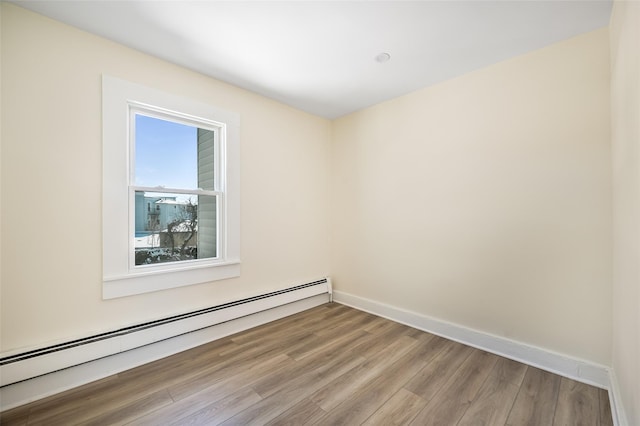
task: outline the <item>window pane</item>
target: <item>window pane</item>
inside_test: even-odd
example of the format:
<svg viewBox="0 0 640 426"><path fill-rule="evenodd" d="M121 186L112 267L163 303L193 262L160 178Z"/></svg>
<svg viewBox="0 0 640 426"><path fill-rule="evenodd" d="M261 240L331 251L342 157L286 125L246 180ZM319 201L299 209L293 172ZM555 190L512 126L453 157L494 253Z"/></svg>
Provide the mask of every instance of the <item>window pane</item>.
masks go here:
<svg viewBox="0 0 640 426"><path fill-rule="evenodd" d="M141 265L193 260L197 259L212 258L217 257L217 201L215 196L194 195L135 191L135 233L133 237L135 244L135 265Z"/></svg>
<svg viewBox="0 0 640 426"><path fill-rule="evenodd" d="M200 188L214 191L214 145L215 135L214 131L204 129L138 114L135 114L135 185L139 186L154 187L162 186L167 188L194 189Z"/></svg>

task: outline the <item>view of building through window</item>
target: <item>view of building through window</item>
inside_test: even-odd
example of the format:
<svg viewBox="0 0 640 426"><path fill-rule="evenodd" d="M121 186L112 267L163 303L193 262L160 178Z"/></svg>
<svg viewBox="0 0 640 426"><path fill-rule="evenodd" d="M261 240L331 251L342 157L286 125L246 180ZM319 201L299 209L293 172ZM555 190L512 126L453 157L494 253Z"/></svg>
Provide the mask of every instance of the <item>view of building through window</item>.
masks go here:
<svg viewBox="0 0 640 426"><path fill-rule="evenodd" d="M134 233L135 265L142 265L217 257L217 196L215 189L215 131L135 113L135 151L132 155L134 175L133 183L135 210L135 228Z"/></svg>

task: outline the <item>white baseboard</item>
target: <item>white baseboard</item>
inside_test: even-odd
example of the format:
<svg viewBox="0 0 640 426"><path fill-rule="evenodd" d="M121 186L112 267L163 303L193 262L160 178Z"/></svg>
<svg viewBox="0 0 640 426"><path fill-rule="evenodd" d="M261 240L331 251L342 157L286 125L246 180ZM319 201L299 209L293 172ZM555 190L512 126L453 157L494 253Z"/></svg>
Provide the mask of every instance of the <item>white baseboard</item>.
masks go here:
<svg viewBox="0 0 640 426"><path fill-rule="evenodd" d="M379 302L333 289L333 301L364 311L473 347L530 365L569 378L605 389L609 389L609 367L582 360L516 341L486 333L402 309Z"/></svg>
<svg viewBox="0 0 640 426"><path fill-rule="evenodd" d="M610 372L609 397L610 400L614 426L630 426L628 421L626 415L622 402L619 385L615 371L613 368Z"/></svg>
<svg viewBox="0 0 640 426"><path fill-rule="evenodd" d="M157 360L238 332L246 330L329 302L329 294L325 293L225 322L185 334L181 335L92 361L16 383L0 388L0 411L4 411L105 377Z"/></svg>

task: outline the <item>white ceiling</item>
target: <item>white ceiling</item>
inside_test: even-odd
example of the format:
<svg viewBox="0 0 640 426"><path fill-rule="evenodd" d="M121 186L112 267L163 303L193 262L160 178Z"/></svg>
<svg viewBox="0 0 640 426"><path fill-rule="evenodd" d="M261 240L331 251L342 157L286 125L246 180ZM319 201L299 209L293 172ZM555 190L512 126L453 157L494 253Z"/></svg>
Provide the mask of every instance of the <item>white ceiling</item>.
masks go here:
<svg viewBox="0 0 640 426"><path fill-rule="evenodd" d="M279 1L15 1L18 5L101 36L323 117L335 118L377 103L494 63L607 25L611 8L611 0L533 1ZM377 63L374 58L381 52L388 52L392 57L387 63Z"/></svg>

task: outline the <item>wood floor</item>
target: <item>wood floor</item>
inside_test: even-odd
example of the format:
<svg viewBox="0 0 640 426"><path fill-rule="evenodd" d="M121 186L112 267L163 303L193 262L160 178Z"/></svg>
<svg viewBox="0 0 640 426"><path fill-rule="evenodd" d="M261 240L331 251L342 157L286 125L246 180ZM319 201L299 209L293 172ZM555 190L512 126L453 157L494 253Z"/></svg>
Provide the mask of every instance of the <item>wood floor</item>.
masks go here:
<svg viewBox="0 0 640 426"><path fill-rule="evenodd" d="M612 425L607 391L574 381L337 304L327 304L281 320L225 338L4 413L0 417L2 425L216 425L361 425L409 424L414 425Z"/></svg>

